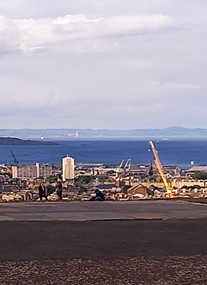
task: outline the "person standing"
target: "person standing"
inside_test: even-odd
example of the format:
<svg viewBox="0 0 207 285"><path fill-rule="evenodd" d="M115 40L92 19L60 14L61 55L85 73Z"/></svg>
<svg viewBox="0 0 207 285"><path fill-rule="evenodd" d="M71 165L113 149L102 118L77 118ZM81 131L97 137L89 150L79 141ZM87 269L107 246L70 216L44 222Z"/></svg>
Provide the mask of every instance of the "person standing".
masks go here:
<svg viewBox="0 0 207 285"><path fill-rule="evenodd" d="M40 183L39 188L38 186L39 194L40 201L42 201L42 199L44 195L44 188L43 183Z"/></svg>
<svg viewBox="0 0 207 285"><path fill-rule="evenodd" d="M47 195L48 197L48 192L47 185L44 184L43 188L44 190L44 196L46 200L48 200Z"/></svg>
<svg viewBox="0 0 207 285"><path fill-rule="evenodd" d="M56 192L59 200L62 200L62 183L63 182L59 181L57 183L57 188Z"/></svg>

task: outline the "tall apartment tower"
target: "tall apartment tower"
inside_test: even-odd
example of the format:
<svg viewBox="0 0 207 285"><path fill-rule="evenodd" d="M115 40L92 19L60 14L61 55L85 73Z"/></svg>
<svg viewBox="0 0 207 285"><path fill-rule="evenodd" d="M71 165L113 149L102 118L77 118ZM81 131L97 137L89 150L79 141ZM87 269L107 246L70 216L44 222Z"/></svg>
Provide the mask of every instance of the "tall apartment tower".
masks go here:
<svg viewBox="0 0 207 285"><path fill-rule="evenodd" d="M75 175L74 171L75 165L74 158L73 158L69 156L66 156L62 158L62 180L64 181L72 179L74 179Z"/></svg>

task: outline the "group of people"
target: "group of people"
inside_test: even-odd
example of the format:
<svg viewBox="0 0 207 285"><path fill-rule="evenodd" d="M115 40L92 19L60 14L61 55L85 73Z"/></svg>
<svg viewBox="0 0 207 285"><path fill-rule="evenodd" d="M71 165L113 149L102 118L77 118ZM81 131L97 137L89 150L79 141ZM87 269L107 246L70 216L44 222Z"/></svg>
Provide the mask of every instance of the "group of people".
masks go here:
<svg viewBox="0 0 207 285"><path fill-rule="evenodd" d="M43 197L47 200L49 199L47 198L49 193L48 194L48 189L44 183L40 183L38 190L39 190L39 198L41 202L43 198ZM58 181L56 185L56 193L58 197L59 200L62 200L62 182L60 181Z"/></svg>
<svg viewBox="0 0 207 285"><path fill-rule="evenodd" d="M41 202L43 198L44 197L47 201L48 193L49 195L47 187L42 183L40 183L39 188L39 198ZM103 201L105 200L105 196L104 195L100 190L96 189L95 190L95 196L94 196L89 200L92 201ZM56 193L58 197L59 200L62 200L62 183L59 179L56 184Z"/></svg>

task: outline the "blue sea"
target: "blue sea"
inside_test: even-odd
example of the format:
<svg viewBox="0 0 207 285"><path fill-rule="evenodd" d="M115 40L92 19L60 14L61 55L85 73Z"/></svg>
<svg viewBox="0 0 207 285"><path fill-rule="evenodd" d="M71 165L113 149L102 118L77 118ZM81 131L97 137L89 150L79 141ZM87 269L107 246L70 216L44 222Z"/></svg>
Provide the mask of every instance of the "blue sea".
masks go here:
<svg viewBox="0 0 207 285"><path fill-rule="evenodd" d="M0 145L0 164L6 163L13 164L13 159L11 153L12 150L20 164L20 165L27 164L33 164L37 162L44 163L53 163L57 165L61 165L61 158L66 155L69 155L75 158L76 163L102 163L112 165L119 165L122 159L126 160L130 158L132 160L132 164L150 164L148 163L154 159L147 140L106 140L102 141L100 140L96 141L88 140L83 141L79 140L72 140L70 141L56 141L54 145L35 145L20 146L14 145ZM159 153L160 159L163 165L175 165L185 168L191 167L191 161L194 161L195 165L207 165L207 140L202 140L184 141L168 140L166 141L163 140L159 141L154 141L155 146Z"/></svg>

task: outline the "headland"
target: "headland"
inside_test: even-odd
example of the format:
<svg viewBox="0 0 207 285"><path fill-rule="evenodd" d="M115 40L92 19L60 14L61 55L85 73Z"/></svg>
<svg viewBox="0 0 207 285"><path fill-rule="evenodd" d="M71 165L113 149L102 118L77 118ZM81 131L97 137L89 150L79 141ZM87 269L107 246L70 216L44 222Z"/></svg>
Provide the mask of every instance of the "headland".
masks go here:
<svg viewBox="0 0 207 285"><path fill-rule="evenodd" d="M0 137L0 145L53 145L56 143L49 141L33 140L24 140L19 138L9 137Z"/></svg>

